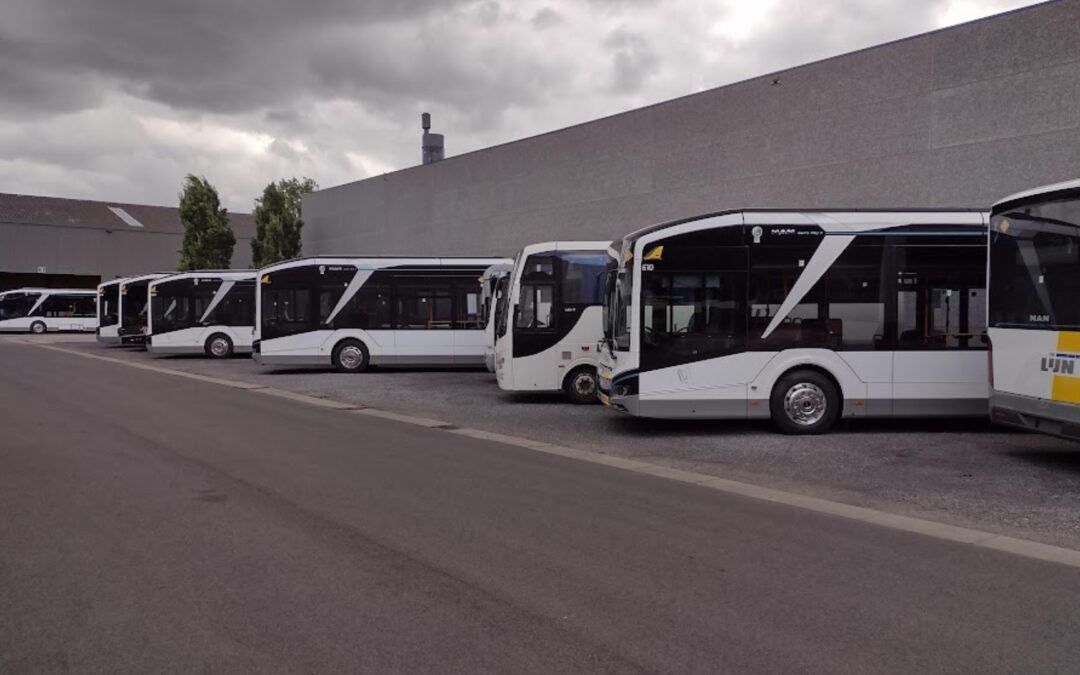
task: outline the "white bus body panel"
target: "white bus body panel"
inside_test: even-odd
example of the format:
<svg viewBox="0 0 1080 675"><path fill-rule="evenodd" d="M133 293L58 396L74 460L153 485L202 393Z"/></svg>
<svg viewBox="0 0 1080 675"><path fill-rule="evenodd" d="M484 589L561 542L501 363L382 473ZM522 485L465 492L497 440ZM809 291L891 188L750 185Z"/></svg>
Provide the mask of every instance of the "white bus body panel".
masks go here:
<svg viewBox="0 0 1080 675"><path fill-rule="evenodd" d="M563 380L567 374L576 368L584 365L599 369L599 356L596 350L597 344L603 337L602 314L604 309L600 306L591 306L585 308L574 326L562 341L539 353L524 357L512 358L512 340L504 338L497 344L496 369L497 381L501 389L509 391L560 391L563 387ZM508 327L508 334L512 331L513 327Z"/></svg>
<svg viewBox="0 0 1080 675"><path fill-rule="evenodd" d="M372 365L482 365L484 358L484 332L480 330L390 330L339 329L335 330L321 330L261 341L260 350L254 358L260 365L331 365L333 348L342 340L349 338L358 339L367 346Z"/></svg>
<svg viewBox="0 0 1080 675"><path fill-rule="evenodd" d="M97 319L93 317L50 317L36 316L4 320L0 320L0 332L14 332L25 333L29 332L33 323L40 322L45 324L47 332L91 332L97 329Z"/></svg>
<svg viewBox="0 0 1080 675"><path fill-rule="evenodd" d="M107 344L120 344L121 341L118 333L119 327L119 323L101 327L97 335L97 341Z"/></svg>
<svg viewBox="0 0 1080 675"><path fill-rule="evenodd" d="M151 342L146 346L149 352L159 354L204 354L206 342L213 334L224 334L232 341L234 353L248 353L252 352L253 334L253 328L240 326L223 326L212 325L193 327L151 335Z"/></svg>

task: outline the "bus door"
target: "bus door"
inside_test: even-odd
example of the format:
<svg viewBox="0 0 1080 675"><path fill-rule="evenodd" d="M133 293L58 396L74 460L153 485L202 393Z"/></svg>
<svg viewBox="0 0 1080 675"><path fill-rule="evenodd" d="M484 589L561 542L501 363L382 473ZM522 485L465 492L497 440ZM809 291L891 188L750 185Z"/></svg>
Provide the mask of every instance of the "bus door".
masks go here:
<svg viewBox="0 0 1080 675"><path fill-rule="evenodd" d="M988 345L986 331L985 245L960 245L951 243L947 245L921 244L897 246L895 250L896 273L896 348L894 355L894 415L938 414L964 411L951 409L956 405L977 406L988 398L988 377L985 351Z"/></svg>

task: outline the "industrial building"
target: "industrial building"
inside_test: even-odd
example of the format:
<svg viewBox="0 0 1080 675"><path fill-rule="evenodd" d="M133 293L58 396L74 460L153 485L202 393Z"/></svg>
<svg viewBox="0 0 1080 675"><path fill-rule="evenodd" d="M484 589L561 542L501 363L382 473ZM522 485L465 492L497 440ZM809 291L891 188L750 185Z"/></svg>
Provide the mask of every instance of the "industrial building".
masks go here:
<svg viewBox="0 0 1080 675"><path fill-rule="evenodd" d="M178 208L0 193L0 291L27 286L87 288L96 286L100 281L147 272L175 269L179 256L183 231ZM251 267L251 242L255 229L254 220L250 214L229 213L229 220L237 239L233 257L233 267Z"/></svg>
<svg viewBox="0 0 1080 675"><path fill-rule="evenodd" d="M525 139L315 192L304 199L304 252L310 254L506 255L534 241L561 239L611 239L654 223L731 208L988 207L997 199L1025 188L1080 177L1080 1L1058 0L817 62Z"/></svg>

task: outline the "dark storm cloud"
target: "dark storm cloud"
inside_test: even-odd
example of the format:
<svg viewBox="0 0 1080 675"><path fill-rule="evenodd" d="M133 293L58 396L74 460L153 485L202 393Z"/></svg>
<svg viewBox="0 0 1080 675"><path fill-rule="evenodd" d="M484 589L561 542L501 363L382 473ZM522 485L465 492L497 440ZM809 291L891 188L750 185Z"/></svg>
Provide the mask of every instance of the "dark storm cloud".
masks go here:
<svg viewBox="0 0 1080 675"><path fill-rule="evenodd" d="M302 90L307 82L305 55L307 46L325 44L326 39L348 39L340 27L363 27L372 23L413 19L460 4L455 2L311 0L307 2L220 0L161 2L110 0L70 2L66 0L14 0L0 23L0 61L3 65L1 85L21 85L22 101L46 103L50 109L78 109L97 101L92 90L109 82L148 99L179 107L220 112L240 112L271 104L286 94ZM27 84L63 79L81 85L34 90Z"/></svg>

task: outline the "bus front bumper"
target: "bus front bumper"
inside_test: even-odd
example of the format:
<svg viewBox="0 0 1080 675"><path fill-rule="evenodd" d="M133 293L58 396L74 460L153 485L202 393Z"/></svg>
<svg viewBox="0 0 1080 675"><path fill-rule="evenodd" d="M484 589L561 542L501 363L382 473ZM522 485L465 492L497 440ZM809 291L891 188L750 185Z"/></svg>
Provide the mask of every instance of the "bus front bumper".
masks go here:
<svg viewBox="0 0 1080 675"><path fill-rule="evenodd" d="M1015 427L1075 440L1080 440L1080 406L1072 404L1001 392L993 391L990 400L990 416L994 423Z"/></svg>

